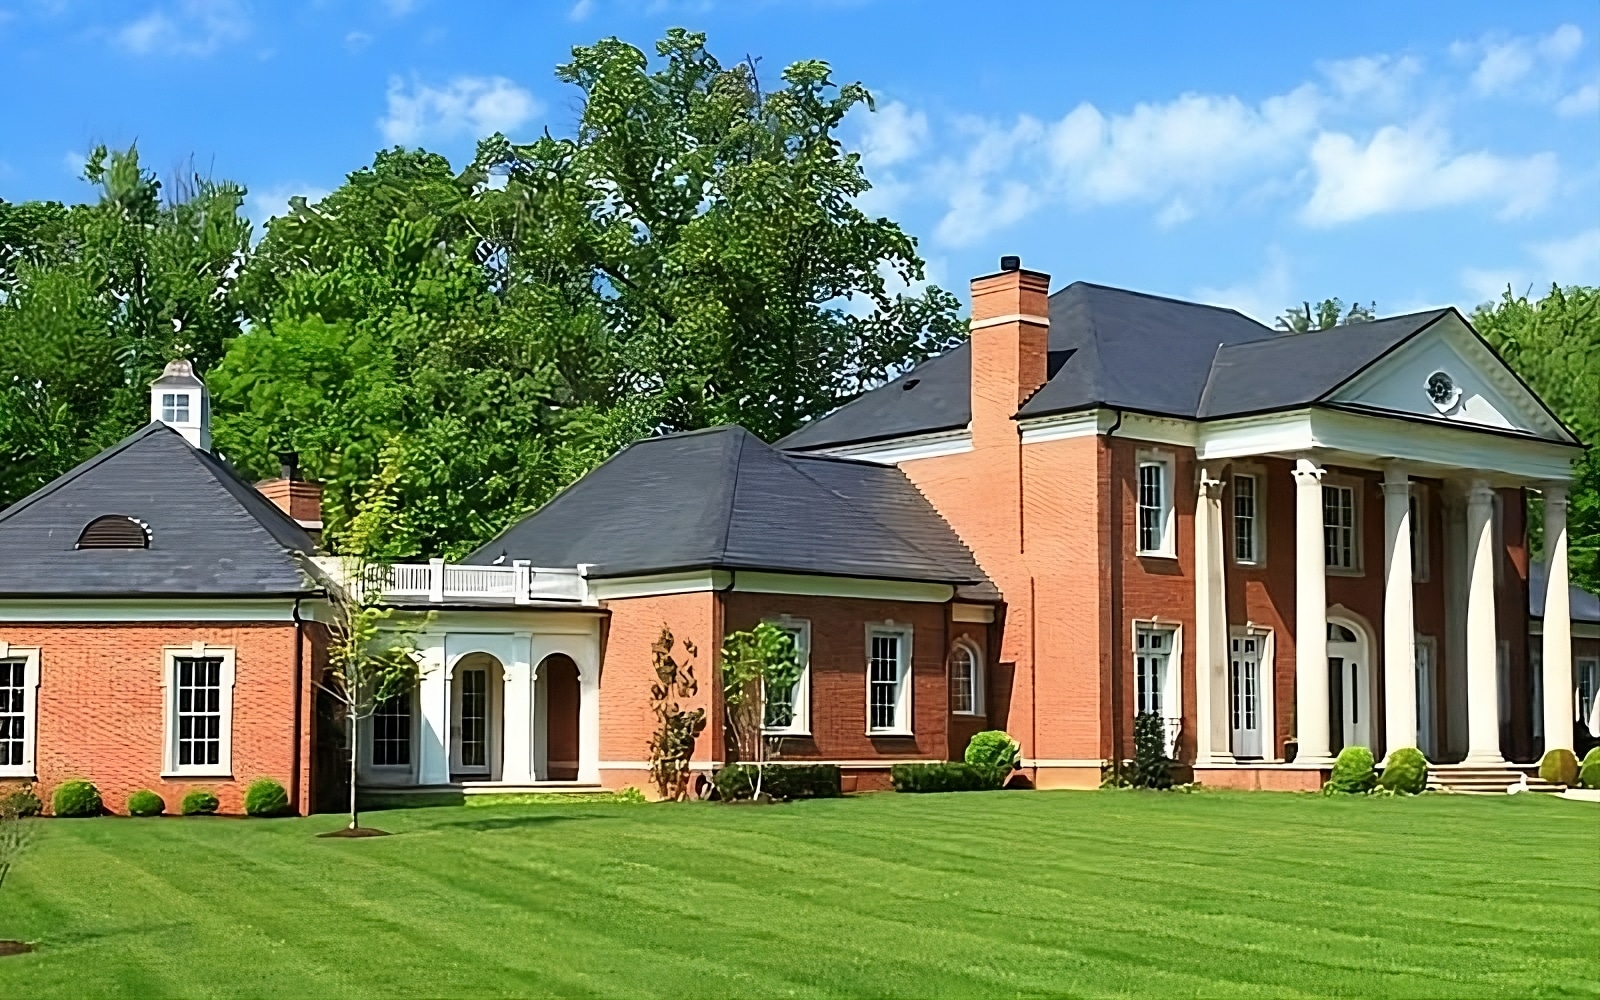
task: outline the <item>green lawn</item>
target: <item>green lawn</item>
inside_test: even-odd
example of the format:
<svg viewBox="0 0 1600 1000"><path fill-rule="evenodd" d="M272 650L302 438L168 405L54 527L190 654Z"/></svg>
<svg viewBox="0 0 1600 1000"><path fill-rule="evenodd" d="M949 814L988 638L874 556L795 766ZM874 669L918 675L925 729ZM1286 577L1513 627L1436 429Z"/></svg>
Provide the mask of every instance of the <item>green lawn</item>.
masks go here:
<svg viewBox="0 0 1600 1000"><path fill-rule="evenodd" d="M266 821L198 819L48 821L0 893L0 935L37 942L37 953L0 959L0 997L216 995L340 996L459 995L792 996L1175 995L1511 996L1600 995L1600 808L1531 795L1496 798L1339 799L1271 794L1009 793L874 796L773 806L579 804L418 809L369 814L395 837L353 841L313 837L341 825L338 816Z"/></svg>

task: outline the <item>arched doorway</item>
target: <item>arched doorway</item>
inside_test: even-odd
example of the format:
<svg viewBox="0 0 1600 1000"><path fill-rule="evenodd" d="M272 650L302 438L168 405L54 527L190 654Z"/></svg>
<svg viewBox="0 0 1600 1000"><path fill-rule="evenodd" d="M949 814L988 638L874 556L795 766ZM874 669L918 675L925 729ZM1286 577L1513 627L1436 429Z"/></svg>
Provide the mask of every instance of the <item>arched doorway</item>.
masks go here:
<svg viewBox="0 0 1600 1000"><path fill-rule="evenodd" d="M500 661L488 653L475 652L459 657L451 672L450 706L451 710L450 768L452 780L497 780L501 769L504 674Z"/></svg>
<svg viewBox="0 0 1600 1000"><path fill-rule="evenodd" d="M1363 746L1377 751L1372 739L1376 731L1373 724L1373 677L1371 647L1365 628L1352 618L1330 616L1327 627L1327 649L1329 676L1330 734L1331 750L1336 753L1347 746Z"/></svg>
<svg viewBox="0 0 1600 1000"><path fill-rule="evenodd" d="M565 654L555 653L546 657L537 668L535 698L542 719L545 739L544 773L538 778L555 781L576 781L579 773L579 726L581 699L579 673L575 662Z"/></svg>

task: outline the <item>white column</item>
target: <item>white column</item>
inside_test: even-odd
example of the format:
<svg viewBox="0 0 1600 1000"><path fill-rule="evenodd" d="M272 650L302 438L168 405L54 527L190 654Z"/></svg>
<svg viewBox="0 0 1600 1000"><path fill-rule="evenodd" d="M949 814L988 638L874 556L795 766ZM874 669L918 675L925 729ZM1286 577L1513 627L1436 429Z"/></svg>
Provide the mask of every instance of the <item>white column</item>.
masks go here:
<svg viewBox="0 0 1600 1000"><path fill-rule="evenodd" d="M501 780L509 784L527 784L533 780L532 757L533 680L530 659L531 633L518 633L513 636L511 659L504 664L505 684L503 718L503 747Z"/></svg>
<svg viewBox="0 0 1600 1000"><path fill-rule="evenodd" d="M1299 459L1293 474L1295 479L1296 541L1295 549L1296 597L1295 609L1297 763L1330 764L1329 720L1330 716L1327 651L1326 576L1321 478L1325 471L1308 459Z"/></svg>
<svg viewBox="0 0 1600 1000"><path fill-rule="evenodd" d="M418 637L417 655L422 672L418 688L419 710L421 714L418 783L424 786L449 783L449 686L446 668L445 636L440 633L427 633Z"/></svg>
<svg viewBox="0 0 1600 1000"><path fill-rule="evenodd" d="M1468 751L1465 763L1484 766L1504 765L1499 742L1499 721L1494 571L1495 554L1493 540L1493 491L1484 480L1475 480L1469 490L1467 509L1469 560L1466 651L1467 655Z"/></svg>
<svg viewBox="0 0 1600 1000"><path fill-rule="evenodd" d="M1228 710L1228 641L1221 504L1224 482L1210 477L1207 469L1201 468L1195 520L1195 589L1196 640L1195 644L1197 725L1196 764L1233 763L1236 759L1230 751L1230 722Z"/></svg>
<svg viewBox="0 0 1600 1000"><path fill-rule="evenodd" d="M1413 553L1411 547L1410 503L1411 485L1406 469L1393 465L1386 469L1384 478L1385 568L1384 630L1385 758L1399 748L1417 746L1415 627L1413 611Z"/></svg>
<svg viewBox="0 0 1600 1000"><path fill-rule="evenodd" d="M600 779L599 763L600 737L600 688L601 666L598 633L585 638L580 645L582 655L575 658L579 671L580 690L579 735L579 758L578 781L585 783L598 783Z"/></svg>
<svg viewBox="0 0 1600 1000"><path fill-rule="evenodd" d="M1546 591L1543 609L1542 648L1543 725L1545 751L1557 748L1573 749L1574 719L1571 628L1567 549L1567 484L1549 483L1544 486L1544 545L1546 564Z"/></svg>

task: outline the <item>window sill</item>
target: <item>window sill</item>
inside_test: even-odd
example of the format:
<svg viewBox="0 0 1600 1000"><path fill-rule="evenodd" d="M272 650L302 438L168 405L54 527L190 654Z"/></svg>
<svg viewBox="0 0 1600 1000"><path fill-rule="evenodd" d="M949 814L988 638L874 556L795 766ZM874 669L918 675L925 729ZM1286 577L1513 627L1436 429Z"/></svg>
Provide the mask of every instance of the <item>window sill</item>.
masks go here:
<svg viewBox="0 0 1600 1000"><path fill-rule="evenodd" d="M1164 551L1137 551L1136 554L1139 558L1148 559L1165 559L1176 560L1178 555L1174 552Z"/></svg>
<svg viewBox="0 0 1600 1000"><path fill-rule="evenodd" d="M1366 576L1363 568L1345 568L1330 566L1325 567L1325 575L1330 576L1349 578L1358 578Z"/></svg>
<svg viewBox="0 0 1600 1000"><path fill-rule="evenodd" d="M812 734L808 727L804 729L793 729L773 730L763 729L762 736L768 738L784 738L788 737L801 738L810 738Z"/></svg>
<svg viewBox="0 0 1600 1000"><path fill-rule="evenodd" d="M1261 570L1265 568L1264 561L1245 561L1234 559L1233 562L1234 566L1242 570Z"/></svg>
<svg viewBox="0 0 1600 1000"><path fill-rule="evenodd" d="M199 779L212 780L233 780L232 770L196 770L194 771L163 771L160 775L161 779L178 781Z"/></svg>
<svg viewBox="0 0 1600 1000"><path fill-rule="evenodd" d="M37 773L33 768L18 769L6 768L0 770L0 779L11 780L15 780L19 779L30 782L37 782L38 778Z"/></svg>
<svg viewBox="0 0 1600 1000"><path fill-rule="evenodd" d="M964 718L970 718L974 719L987 717L985 711L951 711L952 715Z"/></svg>
<svg viewBox="0 0 1600 1000"><path fill-rule="evenodd" d="M904 729L895 729L891 730L868 730L865 734L870 738L908 738L914 736L913 731Z"/></svg>

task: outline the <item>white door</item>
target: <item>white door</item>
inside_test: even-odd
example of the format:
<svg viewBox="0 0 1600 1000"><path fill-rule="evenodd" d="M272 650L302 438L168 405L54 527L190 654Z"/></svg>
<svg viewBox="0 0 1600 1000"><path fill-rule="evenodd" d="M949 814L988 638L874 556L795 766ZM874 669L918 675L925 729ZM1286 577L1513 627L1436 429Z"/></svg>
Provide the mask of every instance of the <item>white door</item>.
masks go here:
<svg viewBox="0 0 1600 1000"><path fill-rule="evenodd" d="M1341 747L1360 746L1371 748L1371 673L1365 643L1354 628L1329 621L1327 643L1332 703L1339 725L1336 731L1342 735Z"/></svg>
<svg viewBox="0 0 1600 1000"><path fill-rule="evenodd" d="M486 776L490 773L492 700L489 669L485 666L462 666L455 671L452 695L452 774Z"/></svg>
<svg viewBox="0 0 1600 1000"><path fill-rule="evenodd" d="M1261 758L1263 743L1261 701L1260 636L1232 636L1230 650L1229 695L1232 751L1237 758Z"/></svg>

